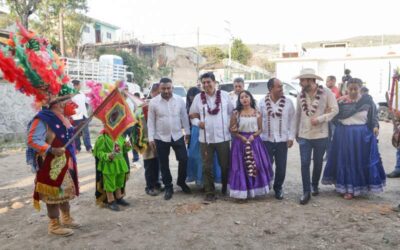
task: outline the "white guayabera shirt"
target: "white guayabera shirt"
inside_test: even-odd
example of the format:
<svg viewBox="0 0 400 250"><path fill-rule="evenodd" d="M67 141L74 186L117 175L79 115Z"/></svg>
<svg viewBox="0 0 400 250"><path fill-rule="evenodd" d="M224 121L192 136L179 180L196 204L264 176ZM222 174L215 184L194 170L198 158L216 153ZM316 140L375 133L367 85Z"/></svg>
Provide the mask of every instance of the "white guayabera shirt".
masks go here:
<svg viewBox="0 0 400 250"><path fill-rule="evenodd" d="M168 101L164 99L159 95L151 100L149 105L148 118L148 137L149 141L154 141L154 139L160 140L164 142L171 142L171 138L175 141L179 140L183 135L182 129L184 129L186 135L190 134L189 120L188 117L185 103L181 97L174 94Z"/></svg>
<svg viewBox="0 0 400 250"><path fill-rule="evenodd" d="M266 108L265 97L259 101L259 110L262 115L262 124L263 128L262 132L261 137L263 141L276 142L286 142L289 140L294 140L296 133L296 119L294 105L292 101L288 98L285 98L285 105L282 111L282 117L281 132L279 128L280 118L275 116L275 118L268 116ZM278 112L280 98L275 104L271 100L272 112ZM270 126L268 126L268 121L269 119Z"/></svg>
<svg viewBox="0 0 400 250"><path fill-rule="evenodd" d="M233 106L229 94L225 91L221 91L221 99L220 110L217 115L212 115L208 113L207 103L211 110L212 110L216 107L215 103L216 99L216 92L211 96L206 94L206 98L207 104L203 104L201 98L201 93L196 95L194 99L189 114L199 114L201 119L195 118L191 120L193 125L198 126L200 121L205 122L205 133L204 129L200 129L199 138L200 143L218 143L231 140L231 136L229 131L230 117L233 110Z"/></svg>

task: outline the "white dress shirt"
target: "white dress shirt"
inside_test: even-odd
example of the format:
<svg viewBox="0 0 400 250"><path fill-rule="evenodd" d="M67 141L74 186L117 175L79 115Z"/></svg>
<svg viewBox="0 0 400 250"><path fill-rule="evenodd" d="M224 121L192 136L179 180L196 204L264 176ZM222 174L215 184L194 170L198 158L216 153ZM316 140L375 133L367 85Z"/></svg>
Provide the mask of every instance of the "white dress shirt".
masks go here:
<svg viewBox="0 0 400 250"><path fill-rule="evenodd" d="M235 109L237 105L238 95L234 93L236 92L233 91L229 93L230 99L234 109Z"/></svg>
<svg viewBox="0 0 400 250"><path fill-rule="evenodd" d="M182 128L183 130L184 128L186 136L190 134L189 120L188 117L185 103L181 97L174 94L168 101L164 99L159 95L152 99L149 104L148 119L148 137L149 141L154 141L154 139L160 140L164 142L171 142L171 137L175 142L183 136Z"/></svg>
<svg viewBox="0 0 400 250"><path fill-rule="evenodd" d="M80 91L76 95L72 97L72 101L77 104L78 107L75 110L76 114L72 116L72 119L75 120L80 120L84 118L88 118L87 108L86 107L86 103L88 103L88 99L85 94Z"/></svg>
<svg viewBox="0 0 400 250"><path fill-rule="evenodd" d="M275 116L275 118L268 116L266 107L265 98L262 98L259 102L259 110L262 115L262 123L263 129L261 135L262 141L277 142L286 142L289 140L294 140L296 133L295 111L293 102L289 98L285 98L286 102L284 107L282 111L281 130L281 135L279 129L280 118ZM276 102L271 101L272 112L277 112L279 105L280 99ZM270 132L268 126L268 120L270 120Z"/></svg>
<svg viewBox="0 0 400 250"><path fill-rule="evenodd" d="M131 110L132 114L134 114L136 109L135 104L131 98L129 97L124 100L126 101L128 105L130 110Z"/></svg>
<svg viewBox="0 0 400 250"><path fill-rule="evenodd" d="M201 93L196 95L194 99L189 114L199 114L200 119L196 118L191 120L193 125L198 126L200 121L205 122L205 133L204 129L200 129L199 138L200 143L218 143L231 140L231 136L229 131L230 117L233 110L233 106L229 94L225 91L221 91L221 98L220 111L215 115L208 114L207 103L211 110L212 110L216 107L215 103L216 97L216 92L211 96L206 94L206 98L207 104L203 104L201 98Z"/></svg>

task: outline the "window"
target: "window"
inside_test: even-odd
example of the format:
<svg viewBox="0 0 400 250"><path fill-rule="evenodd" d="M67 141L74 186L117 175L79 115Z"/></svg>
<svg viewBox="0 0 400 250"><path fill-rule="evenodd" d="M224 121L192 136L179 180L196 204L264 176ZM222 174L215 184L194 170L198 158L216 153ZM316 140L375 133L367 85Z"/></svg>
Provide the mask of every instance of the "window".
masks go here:
<svg viewBox="0 0 400 250"><path fill-rule="evenodd" d="M268 91L267 82L250 82L247 90L252 94L255 95L260 95L264 94L264 95L270 91Z"/></svg>
<svg viewBox="0 0 400 250"><path fill-rule="evenodd" d="M186 97L186 90L182 87L177 86L173 88L173 93L182 97Z"/></svg>
<svg viewBox="0 0 400 250"><path fill-rule="evenodd" d="M112 37L111 33L107 32L106 35L107 39L112 39Z"/></svg>
<svg viewBox="0 0 400 250"><path fill-rule="evenodd" d="M227 83L225 84L221 84L219 85L219 89L222 90L229 92L233 91L234 89L233 83Z"/></svg>
<svg viewBox="0 0 400 250"><path fill-rule="evenodd" d="M90 28L88 26L84 26L83 31L86 33L90 33Z"/></svg>

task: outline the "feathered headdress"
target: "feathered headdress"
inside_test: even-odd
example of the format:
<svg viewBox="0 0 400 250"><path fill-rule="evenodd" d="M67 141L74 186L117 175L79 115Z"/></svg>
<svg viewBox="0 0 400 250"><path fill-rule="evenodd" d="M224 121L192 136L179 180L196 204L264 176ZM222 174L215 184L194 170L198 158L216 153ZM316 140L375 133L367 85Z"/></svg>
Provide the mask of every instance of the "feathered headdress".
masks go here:
<svg viewBox="0 0 400 250"><path fill-rule="evenodd" d="M68 77L64 73L64 64L52 49L48 41L44 38L40 37L33 32L25 29L21 24L17 23L18 30L16 34L11 33L7 45L0 50L0 68L3 73L5 79L11 83L15 84L16 89L28 96L34 96L36 102L43 106L55 102L59 96L72 94L74 90L66 85L69 81Z"/></svg>

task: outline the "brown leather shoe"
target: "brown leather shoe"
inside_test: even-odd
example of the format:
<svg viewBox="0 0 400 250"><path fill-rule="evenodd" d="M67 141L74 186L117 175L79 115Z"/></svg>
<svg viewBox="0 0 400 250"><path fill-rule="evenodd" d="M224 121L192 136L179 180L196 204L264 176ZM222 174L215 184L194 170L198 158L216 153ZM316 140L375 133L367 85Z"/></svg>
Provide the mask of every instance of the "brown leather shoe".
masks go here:
<svg viewBox="0 0 400 250"><path fill-rule="evenodd" d="M59 222L59 219L57 218L53 219L50 219L48 226L48 233L51 234L59 236L64 236L64 237L72 235L74 233L72 229L62 227Z"/></svg>

